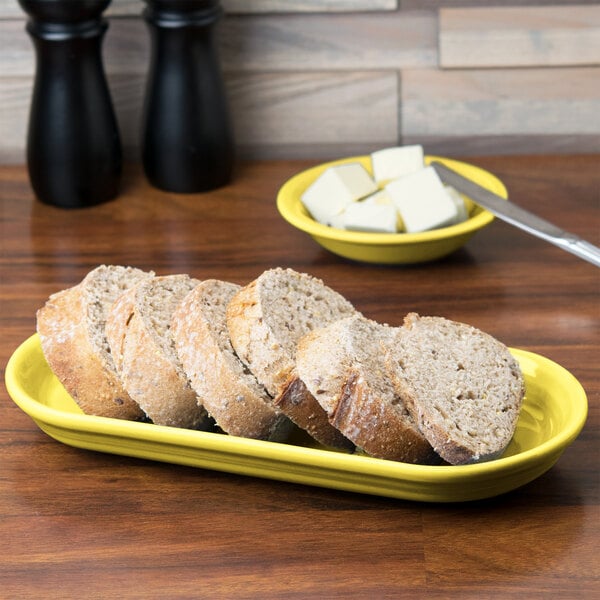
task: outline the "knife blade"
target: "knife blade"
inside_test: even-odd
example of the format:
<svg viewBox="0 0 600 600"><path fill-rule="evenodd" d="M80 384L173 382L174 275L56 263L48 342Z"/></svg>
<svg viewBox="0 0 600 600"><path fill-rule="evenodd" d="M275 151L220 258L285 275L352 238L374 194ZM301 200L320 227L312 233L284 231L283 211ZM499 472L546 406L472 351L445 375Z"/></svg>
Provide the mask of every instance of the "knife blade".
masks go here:
<svg viewBox="0 0 600 600"><path fill-rule="evenodd" d="M544 219L499 196L437 161L432 161L431 165L443 182L450 185L470 198L476 203L493 214L500 219L535 236L540 238L595 265L600 268L600 248L572 233L566 231Z"/></svg>

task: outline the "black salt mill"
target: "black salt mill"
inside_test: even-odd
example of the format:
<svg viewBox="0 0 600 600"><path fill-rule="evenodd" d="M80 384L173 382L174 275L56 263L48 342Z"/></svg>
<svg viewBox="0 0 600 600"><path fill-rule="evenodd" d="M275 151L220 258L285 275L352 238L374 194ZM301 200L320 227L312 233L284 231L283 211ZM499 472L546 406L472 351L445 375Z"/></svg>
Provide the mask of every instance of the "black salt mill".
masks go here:
<svg viewBox="0 0 600 600"><path fill-rule="evenodd" d="M112 199L117 195L122 162L120 137L101 58L101 42L108 25L101 15L112 0L18 0L30 18L26 27L34 43L36 54L36 71L30 111L27 145L27 160L32 189L42 202L66 208L90 206Z"/></svg>
<svg viewBox="0 0 600 600"><path fill-rule="evenodd" d="M219 66L215 42L214 27L222 13L219 1L210 0L145 0L147 4L144 15L150 29L152 52L146 90L143 122L142 157L145 174L151 184L159 189L179 193L205 192L226 185L231 177L233 165L233 140L224 87Z"/></svg>

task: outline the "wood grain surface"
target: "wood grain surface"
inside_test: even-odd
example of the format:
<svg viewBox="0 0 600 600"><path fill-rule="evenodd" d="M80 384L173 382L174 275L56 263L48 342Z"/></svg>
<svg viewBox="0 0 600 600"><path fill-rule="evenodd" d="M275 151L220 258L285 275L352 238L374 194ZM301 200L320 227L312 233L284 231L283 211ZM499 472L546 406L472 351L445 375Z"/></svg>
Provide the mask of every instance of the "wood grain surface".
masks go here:
<svg viewBox="0 0 600 600"><path fill-rule="evenodd" d="M440 10L439 19L440 64L442 68L522 67L528 66L595 65L600 64L600 6L577 6L452 8Z"/></svg>
<svg viewBox="0 0 600 600"><path fill-rule="evenodd" d="M487 154L600 153L600 90L598 71L600 60L598 1L521 0L480 2L465 0L223 0L225 14L216 27L216 38L240 153L249 158L324 158L369 145L370 149L396 143L424 143L433 153ZM103 59L128 159L137 160L145 84L150 58L150 36L142 15L143 0L113 0L106 14L109 25L103 44ZM0 0L0 152L0 165L23 162L35 61L33 46L25 30L25 15L16 0Z"/></svg>
<svg viewBox="0 0 600 600"><path fill-rule="evenodd" d="M99 263L131 264L163 274L181 272L245 283L270 266L288 266L323 278L370 317L397 325L408 310L466 321L495 335L509 345L537 352L563 365L579 379L588 394L589 417L581 434L549 472L522 488L491 500L449 505L423 504L265 480L79 450L50 439L12 401L0 385L0 596L4 600L31 598L262 598L596 598L599 584L599 480L600 384L598 380L600 269L497 220L454 255L435 263L410 267L384 267L357 264L332 256L282 220L275 207L276 192L287 178L315 161L239 163L232 185L204 195L174 195L150 188L137 167L127 166L119 199L96 208L67 211L43 205L33 199L24 167L0 167L0 364L3 370L12 351L35 330L35 311L51 293L76 283ZM600 155L562 156L472 157L466 160L493 172L505 182L513 201L600 245Z"/></svg>

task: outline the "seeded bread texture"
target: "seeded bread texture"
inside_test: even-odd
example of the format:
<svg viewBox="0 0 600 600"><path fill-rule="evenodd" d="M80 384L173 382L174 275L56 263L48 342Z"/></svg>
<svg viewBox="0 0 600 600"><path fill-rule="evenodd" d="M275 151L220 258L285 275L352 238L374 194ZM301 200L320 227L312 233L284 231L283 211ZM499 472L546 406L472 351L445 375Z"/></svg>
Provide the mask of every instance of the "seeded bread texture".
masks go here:
<svg viewBox="0 0 600 600"><path fill-rule="evenodd" d="M144 412L126 391L116 371L105 331L106 317L114 301L126 290L154 274L130 267L107 265L101 265L88 273L78 285L52 295L37 313L37 329L45 357L51 369L84 413L115 418L138 420L144 418Z"/></svg>
<svg viewBox="0 0 600 600"><path fill-rule="evenodd" d="M513 437L524 394L524 380L518 364L506 346L491 336L471 326L439 317L421 317L414 312L405 317L405 325L397 330L387 361L396 392L402 398L421 431L441 457L451 464L462 464L494 459L501 455Z"/></svg>
<svg viewBox="0 0 600 600"><path fill-rule="evenodd" d="M274 441L282 441L286 439L293 425L286 416L274 406L272 399L234 352L226 328L226 309L231 298L241 287L232 283L212 279L203 281L188 294L173 315L172 327L177 353L194 389L205 407L223 431L236 436Z"/></svg>
<svg viewBox="0 0 600 600"><path fill-rule="evenodd" d="M259 277L236 293L230 301L227 311L227 326L232 345L239 357L275 400L276 404L290 419L324 445L348 448L353 446L335 427L331 426L323 409L307 390L301 390L297 384L290 388L290 383L297 378L294 373L297 341L308 332L355 313L354 307L342 296L325 285L320 279L289 269L276 268L263 272Z"/></svg>
<svg viewBox="0 0 600 600"><path fill-rule="evenodd" d="M255 280L236 294L228 306L227 322L233 346L241 360L250 367L257 378L272 396L277 396L287 381L294 368L296 345L300 338L310 331L356 312L353 306L339 294L328 287L321 280L304 273L299 273L291 269L276 268L264 272Z"/></svg>
<svg viewBox="0 0 600 600"><path fill-rule="evenodd" d="M175 350L171 329L171 321L174 310L187 294L200 282L185 275L170 275L148 279L141 282L118 298L107 316L106 334L113 354L116 368L125 388L154 424L193 429L208 429L211 425L206 411L198 402L197 395L190 386Z"/></svg>
<svg viewBox="0 0 600 600"><path fill-rule="evenodd" d="M434 464L441 461L431 446L418 430L414 420L396 393L388 376L384 359L385 348L392 341L394 328L379 324L360 315L355 315L335 322L323 328L310 332L299 341L296 356L297 374L328 414L331 422L348 438L368 454L378 458L420 464Z"/></svg>

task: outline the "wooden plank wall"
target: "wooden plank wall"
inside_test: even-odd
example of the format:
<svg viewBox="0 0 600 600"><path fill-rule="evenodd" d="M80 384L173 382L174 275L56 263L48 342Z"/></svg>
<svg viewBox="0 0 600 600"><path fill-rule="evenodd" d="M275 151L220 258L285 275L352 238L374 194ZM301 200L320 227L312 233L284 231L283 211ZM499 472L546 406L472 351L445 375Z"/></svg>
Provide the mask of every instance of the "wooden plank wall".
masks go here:
<svg viewBox="0 0 600 600"><path fill-rule="evenodd" d="M600 152L600 2L433 0L221 0L227 14L218 25L219 48L240 156L258 158L333 157L402 143L423 143L427 152L456 156L476 154ZM144 4L141 0L114 0L107 14L110 25L104 44L105 64L128 158L138 160L139 125L149 53L148 34L141 15ZM24 31L25 18L16 0L0 0L0 163L23 163L30 96L35 67L32 45Z"/></svg>

